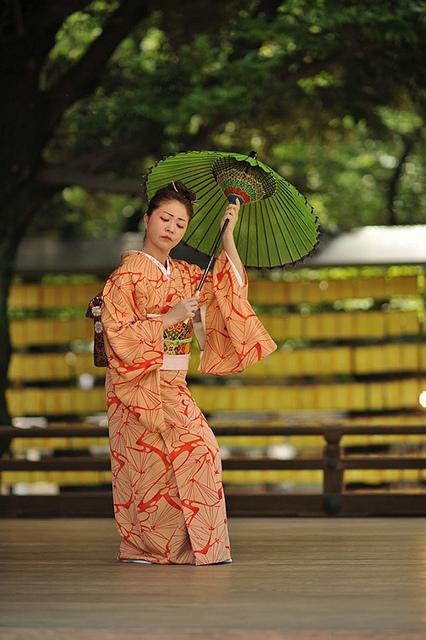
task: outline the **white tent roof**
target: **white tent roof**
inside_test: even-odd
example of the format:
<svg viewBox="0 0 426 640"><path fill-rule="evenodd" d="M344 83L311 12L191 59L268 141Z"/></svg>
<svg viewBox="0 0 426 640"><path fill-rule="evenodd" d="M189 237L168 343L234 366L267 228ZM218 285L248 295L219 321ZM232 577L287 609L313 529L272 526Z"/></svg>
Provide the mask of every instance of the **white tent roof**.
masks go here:
<svg viewBox="0 0 426 640"><path fill-rule="evenodd" d="M330 241L325 247L314 254L309 260L309 266L342 265L376 265L399 264L426 264L426 225L408 225L406 226L369 226L358 228L342 234ZM308 259L305 262L308 267Z"/></svg>
<svg viewBox="0 0 426 640"><path fill-rule="evenodd" d="M410 265L426 263L426 225L401 226L368 226L360 228L331 237L325 233L320 236L320 244L314 255L306 259L300 266L305 267L383 265ZM62 241L47 237L29 237L24 239L18 251L16 270L17 274L68 273L110 273L120 261L121 253L129 249L141 249L143 237L141 233L127 233L114 239L89 239L69 241ZM178 246L171 254L176 258L182 258L205 266L207 262L205 256L196 252L190 252L187 247Z"/></svg>

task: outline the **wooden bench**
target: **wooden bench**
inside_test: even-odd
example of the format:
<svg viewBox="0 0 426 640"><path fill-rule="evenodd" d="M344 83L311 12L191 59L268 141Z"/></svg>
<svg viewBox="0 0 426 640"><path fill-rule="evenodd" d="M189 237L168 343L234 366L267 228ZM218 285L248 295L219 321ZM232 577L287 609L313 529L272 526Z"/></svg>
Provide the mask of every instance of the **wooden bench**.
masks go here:
<svg viewBox="0 0 426 640"><path fill-rule="evenodd" d="M222 470L307 470L321 470L323 474L323 490L321 494L293 493L270 491L245 491L225 486L227 509L229 516L365 516L426 515L426 492L402 492L373 490L345 491L344 473L350 469L426 469L426 457L414 455L387 455L381 454L343 455L342 438L346 435L426 435L426 423L390 425L382 424L351 424L350 419L328 423L322 422L299 425L279 425L237 426L230 424L212 427L216 436L322 436L324 440L322 457L299 456L292 459L280 459L268 457L254 457L232 456L222 460ZM63 517L113 517L112 491L88 491L84 490L53 495L0 495L0 517L40 516ZM44 457L37 461L15 458L0 458L0 471L77 471L110 470L110 457L101 455L70 457ZM69 424L51 424L45 428L20 429L12 427L0 427L0 439L16 438L89 437L108 437L108 427L96 427L89 423Z"/></svg>

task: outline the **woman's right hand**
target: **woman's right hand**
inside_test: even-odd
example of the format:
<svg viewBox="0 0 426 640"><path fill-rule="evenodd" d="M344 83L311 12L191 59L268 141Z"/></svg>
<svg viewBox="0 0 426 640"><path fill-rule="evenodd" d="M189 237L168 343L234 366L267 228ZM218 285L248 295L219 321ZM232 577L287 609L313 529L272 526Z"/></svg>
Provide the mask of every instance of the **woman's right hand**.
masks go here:
<svg viewBox="0 0 426 640"><path fill-rule="evenodd" d="M193 318L198 308L198 303L199 291L196 296L185 298L181 300L167 312L163 316L164 329L178 322L189 318Z"/></svg>

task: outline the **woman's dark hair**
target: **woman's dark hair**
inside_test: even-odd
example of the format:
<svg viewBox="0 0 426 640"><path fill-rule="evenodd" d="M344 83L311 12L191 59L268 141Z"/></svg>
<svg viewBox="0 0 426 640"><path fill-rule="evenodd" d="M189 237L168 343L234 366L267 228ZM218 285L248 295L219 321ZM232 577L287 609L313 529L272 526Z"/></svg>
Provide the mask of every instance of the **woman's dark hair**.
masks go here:
<svg viewBox="0 0 426 640"><path fill-rule="evenodd" d="M167 202L172 200L176 200L182 203L186 208L189 218L191 218L193 214L193 205L196 200L196 194L190 190L180 181L172 181L164 187L158 189L149 202L146 213L150 216L154 210L160 206L163 202Z"/></svg>

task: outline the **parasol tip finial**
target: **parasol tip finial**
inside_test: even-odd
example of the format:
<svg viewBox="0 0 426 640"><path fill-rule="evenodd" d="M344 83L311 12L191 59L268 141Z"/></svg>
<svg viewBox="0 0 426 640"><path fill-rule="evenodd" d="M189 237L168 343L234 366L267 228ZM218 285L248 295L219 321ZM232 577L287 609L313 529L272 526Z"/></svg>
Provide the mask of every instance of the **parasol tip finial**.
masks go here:
<svg viewBox="0 0 426 640"><path fill-rule="evenodd" d="M249 156L249 157L254 158L258 157L257 156L257 152L253 150L251 150Z"/></svg>

